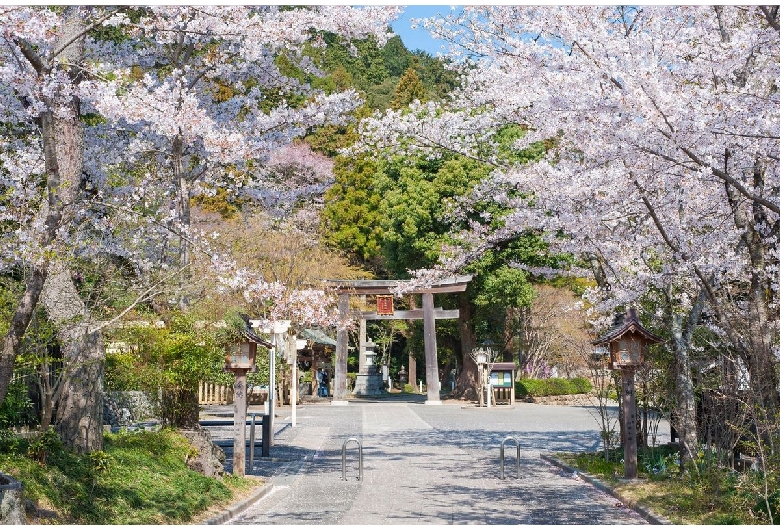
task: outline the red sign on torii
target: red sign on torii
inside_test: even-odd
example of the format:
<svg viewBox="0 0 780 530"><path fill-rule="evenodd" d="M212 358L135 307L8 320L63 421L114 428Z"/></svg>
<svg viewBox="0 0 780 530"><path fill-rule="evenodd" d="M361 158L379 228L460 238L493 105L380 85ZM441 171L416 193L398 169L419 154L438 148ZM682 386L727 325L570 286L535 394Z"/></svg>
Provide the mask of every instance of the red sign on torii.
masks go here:
<svg viewBox="0 0 780 530"><path fill-rule="evenodd" d="M377 315L393 315L394 311L393 302L393 295L377 295L376 298L377 311Z"/></svg>

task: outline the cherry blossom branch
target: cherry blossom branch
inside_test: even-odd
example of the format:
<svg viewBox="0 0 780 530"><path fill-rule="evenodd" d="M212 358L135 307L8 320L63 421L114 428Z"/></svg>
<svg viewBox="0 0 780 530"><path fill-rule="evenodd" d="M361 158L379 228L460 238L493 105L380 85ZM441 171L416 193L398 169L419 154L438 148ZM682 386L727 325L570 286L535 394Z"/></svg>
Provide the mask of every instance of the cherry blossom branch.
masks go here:
<svg viewBox="0 0 780 530"><path fill-rule="evenodd" d="M771 10L768 6L759 6L759 8L763 14L768 24L774 29L780 32L780 23L777 19L778 7L773 5Z"/></svg>
<svg viewBox="0 0 780 530"><path fill-rule="evenodd" d="M775 213L780 214L780 206L762 197L751 192L737 180L732 177L728 174L703 161L689 148L679 146L679 149L689 157L693 161L702 167L706 167L715 175L731 185L747 198L765 207Z"/></svg>
<svg viewBox="0 0 780 530"><path fill-rule="evenodd" d="M155 294L159 294L155 290L157 287L163 285L172 279L183 273L190 266L189 262L168 275L154 283L137 296L129 305L113 318L111 320L103 322L97 326L90 328L90 332L97 332L109 327L120 320L140 303L150 299Z"/></svg>
<svg viewBox="0 0 780 530"><path fill-rule="evenodd" d="M204 255L210 257L209 252L200 248L197 240L190 237L186 232L178 230L174 227L162 222L156 220L133 210L132 208L103 201L93 200L91 203L127 213L137 218L141 218L145 221L166 231L184 240L190 244L192 248L200 252Z"/></svg>
<svg viewBox="0 0 780 530"><path fill-rule="evenodd" d="M41 57L37 54L29 43L22 39L19 39L15 37L11 37L13 41L17 46L33 68L34 68L37 73L42 73L45 67Z"/></svg>
<svg viewBox="0 0 780 530"><path fill-rule="evenodd" d="M65 41L57 48L52 51L50 55L49 61L52 61L69 46L93 29L112 17L126 8L120 7L113 10L109 10L106 14L85 27L82 31L73 35L71 39Z"/></svg>
<svg viewBox="0 0 780 530"><path fill-rule="evenodd" d="M733 330L731 321L727 318L720 305L720 302L710 282L697 265L690 261L686 253L681 251L678 245L675 244L668 235L654 208L640 184L634 178L634 184L639 191L643 202L662 238L672 251L688 262L699 280L702 287L707 292L707 297L716 313L720 322L724 323L727 334L734 345L739 345L739 340L737 335Z"/></svg>

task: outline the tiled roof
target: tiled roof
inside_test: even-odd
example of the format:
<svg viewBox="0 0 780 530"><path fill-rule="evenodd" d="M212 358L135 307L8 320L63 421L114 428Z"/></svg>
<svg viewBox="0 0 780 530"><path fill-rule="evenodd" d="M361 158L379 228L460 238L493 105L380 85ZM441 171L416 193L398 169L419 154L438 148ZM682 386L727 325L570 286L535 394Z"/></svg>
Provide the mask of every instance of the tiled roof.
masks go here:
<svg viewBox="0 0 780 530"><path fill-rule="evenodd" d="M654 334L642 326L637 315L636 310L632 308L628 310L621 322L620 322L608 332L593 342L594 345L601 345L610 343L618 339L627 333L632 332L640 334L649 342L654 343L663 342L664 339Z"/></svg>
<svg viewBox="0 0 780 530"><path fill-rule="evenodd" d="M515 362L496 362L491 365L491 371L509 371L515 369Z"/></svg>
<svg viewBox="0 0 780 530"><path fill-rule="evenodd" d="M311 340L316 343L324 345L336 346L336 341L330 337L320 330L314 329L304 329L299 333L299 337L304 339Z"/></svg>
<svg viewBox="0 0 780 530"><path fill-rule="evenodd" d="M253 329L248 316L244 314L240 314L241 318L245 321L246 325L245 329L241 329L241 334L247 339L251 341L261 345L267 348L273 348L273 345L269 342L256 334Z"/></svg>

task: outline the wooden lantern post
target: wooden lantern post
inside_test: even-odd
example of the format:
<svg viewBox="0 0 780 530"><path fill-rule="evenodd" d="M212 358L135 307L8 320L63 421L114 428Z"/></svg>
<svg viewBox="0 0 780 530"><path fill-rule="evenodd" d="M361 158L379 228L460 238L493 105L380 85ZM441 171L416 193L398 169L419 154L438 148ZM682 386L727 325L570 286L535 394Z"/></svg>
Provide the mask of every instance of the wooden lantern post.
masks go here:
<svg viewBox="0 0 780 530"><path fill-rule="evenodd" d="M225 370L235 373L234 396L234 436L233 459L233 474L239 476L245 476L247 390L247 373L255 369L255 362L258 344L268 347L272 346L253 332L248 317L241 315L246 324L246 328L241 330L242 340L236 344L227 346L225 354Z"/></svg>
<svg viewBox="0 0 780 530"><path fill-rule="evenodd" d="M608 345L610 353L609 368L621 370L622 394L621 406L624 420L624 475L626 479L636 479L638 470L637 455L636 401L634 384L636 368L643 363L647 347L651 344L661 342L661 338L653 334L643 327L640 323L635 309L629 309L625 316L617 322L615 327L592 344L599 346Z"/></svg>
<svg viewBox="0 0 780 530"><path fill-rule="evenodd" d="M254 366L256 354L256 343L246 340L232 346L228 347L226 354L226 369L233 372L235 376L234 391L234 437L233 460L233 474L239 476L245 476L246 411L247 407L247 394L246 375Z"/></svg>

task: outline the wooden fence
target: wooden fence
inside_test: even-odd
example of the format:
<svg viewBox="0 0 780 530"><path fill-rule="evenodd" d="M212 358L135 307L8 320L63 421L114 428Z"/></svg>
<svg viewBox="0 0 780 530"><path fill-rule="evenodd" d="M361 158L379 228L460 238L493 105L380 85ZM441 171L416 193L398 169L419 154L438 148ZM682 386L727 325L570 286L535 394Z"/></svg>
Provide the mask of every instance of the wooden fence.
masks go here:
<svg viewBox="0 0 780 530"><path fill-rule="evenodd" d="M233 396L234 392L232 386L216 384L217 383L199 382L198 396L199 404L204 405L229 404L233 403Z"/></svg>
<svg viewBox="0 0 780 530"><path fill-rule="evenodd" d="M233 403L234 390L232 385L222 385L214 383L200 382L198 386L198 399L199 405L225 405ZM267 400L268 394L267 389L262 389L256 386L253 386L248 389L247 400L248 404L253 405L263 404Z"/></svg>

